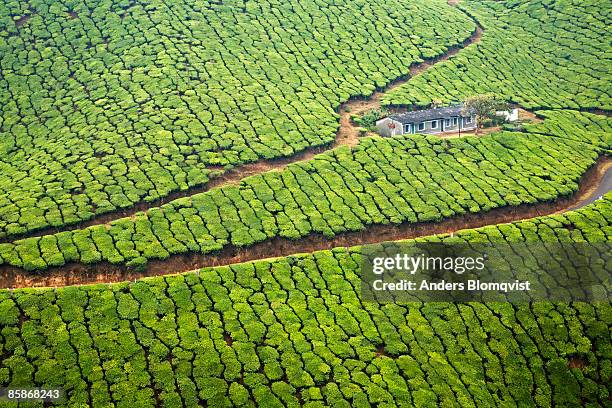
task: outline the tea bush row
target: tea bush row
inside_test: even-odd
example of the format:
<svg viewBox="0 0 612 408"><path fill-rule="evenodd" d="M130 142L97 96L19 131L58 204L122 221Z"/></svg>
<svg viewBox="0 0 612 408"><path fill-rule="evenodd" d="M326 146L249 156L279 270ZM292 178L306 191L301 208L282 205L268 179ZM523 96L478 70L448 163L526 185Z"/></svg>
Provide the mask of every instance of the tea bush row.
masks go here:
<svg viewBox="0 0 612 408"><path fill-rule="evenodd" d="M612 101L608 85L612 79L610 68L612 61L609 51L609 9L605 3L597 0L571 0L562 2L543 0L529 1L519 0L491 1L466 0L460 3L460 7L475 17L485 28L482 40L449 60L437 65L420 76L386 94L383 99L383 104L401 105L405 104L428 105L435 101L460 101L471 95L491 92L496 93L527 108L612 109Z"/></svg>
<svg viewBox="0 0 612 408"><path fill-rule="evenodd" d="M295 164L281 171L272 171L244 179L238 186L231 185L177 200L158 208L110 223L41 237L34 237L0 245L0 263L32 270L41 270L71 262L92 264L104 261L140 269L151 259L166 259L172 255L190 252L211 253L229 246L246 247L271 238L280 237L298 240L314 233L330 237L344 232L365 230L368 226L378 224L429 223L470 213L483 213L495 208L554 201L577 191L580 178L598 157L609 150L611 132L588 131L572 118L578 115L587 123L609 129L610 120L602 116L559 111L551 118L523 133L505 131L479 138L443 139L433 136L410 136L384 139L367 137L355 149L341 148L318 156L312 160ZM566 137L566 130L547 123L563 119L572 121L571 137Z"/></svg>
<svg viewBox="0 0 612 408"><path fill-rule="evenodd" d="M145 279L132 283L46 289L0 290L0 387L63 387L68 395L64 405L163 407L198 406L334 407L455 406L605 406L609 400L611 307L609 303L419 303L379 304L363 301L360 292L360 248L341 249L201 270L197 273ZM436 239L475 242L550 242L550 238L567 242L609 242L612 213L611 195L579 211L461 232L453 237L441 236Z"/></svg>
<svg viewBox="0 0 612 408"><path fill-rule="evenodd" d="M423 4L417 0L353 1L308 0L297 3L282 1L186 1L182 2L97 0L91 2L10 0L0 8L0 238L52 226L74 224L100 214L165 197L172 192L206 184L213 173L248 162L291 155L310 147L332 143L338 126L336 108L351 96L366 95L405 73L411 64L439 55L470 36L476 25L464 14L440 1Z"/></svg>

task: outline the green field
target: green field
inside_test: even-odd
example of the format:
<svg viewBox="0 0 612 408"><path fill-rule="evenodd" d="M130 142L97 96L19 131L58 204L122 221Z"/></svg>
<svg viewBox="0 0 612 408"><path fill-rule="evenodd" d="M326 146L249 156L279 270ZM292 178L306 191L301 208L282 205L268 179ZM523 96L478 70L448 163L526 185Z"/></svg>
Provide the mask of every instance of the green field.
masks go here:
<svg viewBox="0 0 612 408"><path fill-rule="evenodd" d="M270 172L244 179L239 186L228 186L174 201L161 207L104 225L0 244L0 263L32 270L42 270L72 262L94 264L103 261L143 269L148 259L167 259L172 255L190 252L211 253L227 246L244 247L276 237L298 240L314 233L330 237L346 232L366 230L368 225L434 222L468 213L477 213L500 207L547 202L572 194L577 190L580 177L598 158L609 150L612 142L611 121L603 116L560 111L547 113L552 117L521 132L501 132L488 137L442 140L434 136L408 136L393 139L365 138L355 149L340 148L305 162L292 165L282 171Z"/></svg>
<svg viewBox="0 0 612 408"><path fill-rule="evenodd" d="M405 104L428 105L434 100L457 101L478 93L494 92L529 109L545 108L594 109L612 109L612 101L609 84L612 79L610 70L609 23L610 6L596 0L542 1L484 1L469 0L460 2L460 7L476 18L484 28L483 40L474 47L466 50L450 60L440 64L407 84L385 95L384 103L399 105Z"/></svg>
<svg viewBox="0 0 612 408"><path fill-rule="evenodd" d="M610 3L592 0L346 0L150 0L6 0L0 3L0 287L50 281L49 287L0 288L0 387L63 387L67 398L59 403L1 401L2 406L137 407L255 406L268 407L540 407L609 406L612 399L611 302L418 302L374 303L362 295L361 261L378 233L414 229L417 242L534 244L533 260L524 260L525 267L556 257L541 249L553 243L609 244L612 233L612 193L576 211L564 211L571 201L598 187L601 177L593 169L609 168L612 147ZM362 136L355 144L340 141L342 118L383 108L426 108L489 92L528 111L529 118L480 135L447 138L415 134L385 138L351 127ZM86 282L109 271L119 271L130 282L52 287L69 281ZM255 261L206 268L230 252ZM329 244L343 241L342 247L312 252L311 243ZM491 225L469 230L462 221L480 218ZM299 249L291 256L277 257L284 245ZM509 214L522 221L504 224L497 218ZM165 275L134 279L163 269ZM424 236L436 229L455 233ZM531 218L561 208L560 214ZM179 262L191 257L204 263ZM219 176L231 181L212 184Z"/></svg>
<svg viewBox="0 0 612 408"><path fill-rule="evenodd" d="M24 384L32 381L49 386L63 386L70 395L66 405L92 404L96 406L195 406L202 401L212 406L355 406L512 406L524 404L539 406L605 406L609 400L612 310L609 303L441 303L377 304L360 300L359 247L201 270L184 275L150 278L133 283L49 289L28 289L0 292L0 315L3 361L0 376L1 384ZM609 242L611 234L612 196L577 212L467 231L441 240L476 242ZM570 360L580 358L586 367L568 368Z"/></svg>
<svg viewBox="0 0 612 408"><path fill-rule="evenodd" d="M291 155L307 148L332 143L337 127L337 113L333 110L351 96L368 95L376 88L407 72L410 64L439 54L468 37L476 26L468 17L439 0L422 7L419 1L329 1L281 2L236 1L154 2L123 1L109 2L7 2L0 5L0 117L0 235L12 235L46 227L75 223L143 201L149 201L208 182L212 173L248 162ZM22 16L31 16L18 28L14 20Z"/></svg>

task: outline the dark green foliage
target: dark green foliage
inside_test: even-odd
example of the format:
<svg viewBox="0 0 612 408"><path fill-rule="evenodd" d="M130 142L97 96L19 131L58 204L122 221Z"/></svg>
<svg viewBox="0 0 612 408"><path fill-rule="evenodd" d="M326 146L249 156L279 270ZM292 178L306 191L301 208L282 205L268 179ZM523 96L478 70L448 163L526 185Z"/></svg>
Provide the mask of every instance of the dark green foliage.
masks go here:
<svg viewBox="0 0 612 408"><path fill-rule="evenodd" d="M394 224L437 221L467 213L478 213L501 207L552 201L576 192L580 178L598 157L610 150L610 120L604 116L568 111L549 111L542 123L530 126L522 133L504 131L481 138L469 137L460 139L442 140L436 137L415 135L393 138L365 138L354 149L340 148L276 172L270 172L246 178L237 186L227 186L173 201L130 218L121 218L106 226L98 226L0 245L0 263L38 270L73 261L92 263L103 261L125 265L140 272L150 259L167 259L170 255L191 252L209 253L227 246L247 247L270 238L280 237L298 240L312 233L331 237L347 231L361 231L373 224Z"/></svg>
<svg viewBox="0 0 612 408"><path fill-rule="evenodd" d="M549 406L606 405L609 400L611 304L562 303L540 302L529 304L491 303L405 303L380 305L362 300L360 289L360 248L354 247L202 270L184 275L151 278L131 283L35 290L0 291L0 386L62 385L67 391L66 405L191 406L364 406L475 406L522 405ZM577 212L460 232L453 238L443 235L429 240L501 241L522 242L545 235L560 237L572 225L590 242L601 242L601 231L607 229L612 215L612 195ZM536 237L510 234L513 230L533 232ZM600 218L606 223L595 227L589 219Z"/></svg>

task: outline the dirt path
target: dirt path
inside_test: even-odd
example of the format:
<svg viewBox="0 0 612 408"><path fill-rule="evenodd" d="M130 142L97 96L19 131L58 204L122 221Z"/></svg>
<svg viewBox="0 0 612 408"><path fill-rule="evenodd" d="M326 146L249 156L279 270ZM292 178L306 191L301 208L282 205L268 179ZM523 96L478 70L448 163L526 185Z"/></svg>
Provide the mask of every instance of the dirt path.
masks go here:
<svg viewBox="0 0 612 408"><path fill-rule="evenodd" d="M447 60L468 46L481 41L483 30L478 24L476 29L472 35L462 43L449 49L446 53L435 58L424 61L411 67L407 76L401 77L390 83L383 89L376 91L366 99L352 99L340 106L340 126L336 139L337 143L352 146L356 145L359 141L359 126L351 121L351 115L361 115L372 110L381 108L381 98L388 92L403 85L412 78L422 73L439 62Z"/></svg>
<svg viewBox="0 0 612 408"><path fill-rule="evenodd" d="M214 254L190 254L173 256L165 261L150 261L145 272L133 272L122 266L101 263L93 265L71 264L56 268L52 268L42 274L30 274L19 268L0 266L0 288L40 287L54 287L98 283L107 283L129 281L149 276L169 275L191 271L206 267L235 264L248 261L267 259L339 247L344 247L415 238L439 234L451 233L466 229L511 222L567 211L585 205L599 189L592 186L601 186L612 167L612 159L603 157L581 177L579 191L572 196L560 199L552 203L542 203L499 208L483 213L471 213L452 217L441 222L419 223L407 223L398 225L370 225L365 231L340 234L330 239L318 234L313 234L298 240L279 238L268 240L242 249L229 246Z"/></svg>
<svg viewBox="0 0 612 408"><path fill-rule="evenodd" d="M450 48L447 53L435 58L413 65L409 70L409 74L390 82L384 89L378 90L369 97L355 97L340 105L337 109L340 116L340 124L334 141L326 146L312 147L288 157L269 160L263 160L253 163L242 165L227 171L213 178L204 185L191 188L187 190L174 192L158 200L138 203L127 209L114 211L96 216L89 220L74 224L60 227L49 227L24 234L18 234L8 237L0 238L0 243L13 241L24 238L54 234L59 232L80 229L96 225L107 224L120 218L129 217L152 208L157 207L176 199L187 197L215 188L238 183L243 179L250 176L274 170L282 170L291 164L309 160L322 153L343 146L353 147L359 143L359 127L351 121L351 114L360 114L370 110L380 108L380 101L384 93L402 85L411 78L425 71L438 62L446 60L466 47L479 41L482 36L482 29L478 24L475 32L462 43Z"/></svg>
<svg viewBox="0 0 612 408"><path fill-rule="evenodd" d="M567 208L565 211L577 210L597 200L612 190L612 159L603 161L598 170L598 182L586 187L582 199L578 201L573 205ZM562 210L558 213L564 212Z"/></svg>

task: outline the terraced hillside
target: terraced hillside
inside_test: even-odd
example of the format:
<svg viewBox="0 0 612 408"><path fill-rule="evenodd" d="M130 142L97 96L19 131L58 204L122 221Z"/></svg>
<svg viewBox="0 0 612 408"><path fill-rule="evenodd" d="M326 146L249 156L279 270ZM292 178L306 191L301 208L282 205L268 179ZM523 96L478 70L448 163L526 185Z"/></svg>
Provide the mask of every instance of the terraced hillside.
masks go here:
<svg viewBox="0 0 612 408"><path fill-rule="evenodd" d="M611 345L609 331L612 320L610 303L541 303L515 305L508 303L417 303L380 305L360 299L359 248L343 249L209 269L183 275L151 278L133 283L0 292L1 354L0 385L34 382L63 387L69 392L65 405L122 406L219 406L314 407L417 406L421 407L522 405L539 406L606 406L609 396ZM439 239L472 242L609 242L612 217L612 195L578 212L464 232Z"/></svg>
<svg viewBox="0 0 612 408"><path fill-rule="evenodd" d="M174 255L191 252L209 254L227 247L248 247L256 243L278 237L298 240L312 234L321 234L328 237L351 231L361 231L374 224L432 223L469 213L487 212L492 209L553 201L577 192L579 178L598 158L609 150L612 142L612 121L602 116L575 112L550 112L551 118L522 132L501 132L490 137L443 140L436 137L412 136L394 139L366 138L354 149L343 148L318 156L313 160L292 165L283 171L266 173L243 180L240 185L223 187L172 202L161 207L103 225L0 244L0 263L30 270L42 270L72 262L91 264L103 262L143 269L149 259L167 259Z"/></svg>
<svg viewBox="0 0 612 408"><path fill-rule="evenodd" d="M0 116L0 237L87 220L96 215L165 197L171 192L204 184L225 168L250 162L287 156L311 147L329 144L335 139L338 114L333 110L352 96L364 95L406 73L412 64L444 53L450 47L462 43L475 29L475 24L463 13L438 0L422 5L420 1L246 1L167 2L155 0L74 3L58 1L36 2L19 1L0 4Z"/></svg>
<svg viewBox="0 0 612 408"><path fill-rule="evenodd" d="M34 402L18 406L168 407L219 406L370 407L608 406L611 399L611 302L464 303L422 302L375 304L361 295L360 261L369 243L418 237L423 242L610 243L612 193L584 207L604 190L601 173L612 168L610 5L597 0L262 0L93 1L17 0L0 3L0 288L0 323L0 387L64 387L67 399L57 404ZM349 116L386 105L403 110L459 100L490 91L527 109L531 121L510 124L486 135L452 138L418 135L384 138L362 135ZM69 285L95 281L97 285Z"/></svg>
<svg viewBox="0 0 612 408"><path fill-rule="evenodd" d="M540 1L491 1L463 0L458 6L474 17L484 27L484 34L480 43L446 62L437 65L426 73L384 95L383 104L402 105L407 104L425 106L435 101L460 101L473 94L493 92L530 109L546 108L593 109L612 110L612 99L609 85L612 80L609 49L609 25L610 5L596 0Z"/></svg>

